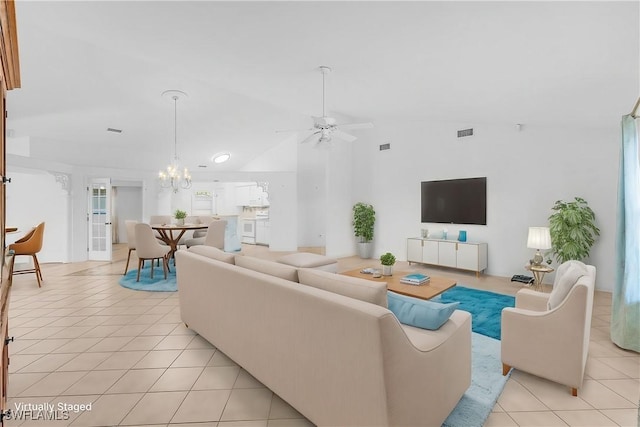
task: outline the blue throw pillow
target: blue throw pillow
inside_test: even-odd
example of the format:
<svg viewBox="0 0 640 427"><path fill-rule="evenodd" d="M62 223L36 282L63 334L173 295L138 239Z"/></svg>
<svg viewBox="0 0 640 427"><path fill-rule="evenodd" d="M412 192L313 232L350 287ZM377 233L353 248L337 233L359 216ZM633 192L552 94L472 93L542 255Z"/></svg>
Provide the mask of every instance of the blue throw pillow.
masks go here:
<svg viewBox="0 0 640 427"><path fill-rule="evenodd" d="M452 313L456 310L460 303L456 302L445 304L415 298L402 295L389 291L387 296L388 298L388 309L393 312L401 323L408 325L431 330L437 330L448 320Z"/></svg>

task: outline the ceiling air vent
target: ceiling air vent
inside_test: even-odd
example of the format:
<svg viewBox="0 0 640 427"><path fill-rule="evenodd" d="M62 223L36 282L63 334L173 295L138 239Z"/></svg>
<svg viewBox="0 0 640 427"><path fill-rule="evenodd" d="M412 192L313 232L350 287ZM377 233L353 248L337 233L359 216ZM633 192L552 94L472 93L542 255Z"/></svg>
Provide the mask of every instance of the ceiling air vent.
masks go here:
<svg viewBox="0 0 640 427"><path fill-rule="evenodd" d="M458 138L470 136L474 135L473 134L473 128L468 128L470 129L466 129L457 131L457 134Z"/></svg>
<svg viewBox="0 0 640 427"><path fill-rule="evenodd" d="M118 133L122 133L122 129L108 128L107 129L108 132Z"/></svg>
<svg viewBox="0 0 640 427"><path fill-rule="evenodd" d="M387 144L382 144L379 146L379 150L381 151L385 150L389 150L390 148L390 143L385 143Z"/></svg>

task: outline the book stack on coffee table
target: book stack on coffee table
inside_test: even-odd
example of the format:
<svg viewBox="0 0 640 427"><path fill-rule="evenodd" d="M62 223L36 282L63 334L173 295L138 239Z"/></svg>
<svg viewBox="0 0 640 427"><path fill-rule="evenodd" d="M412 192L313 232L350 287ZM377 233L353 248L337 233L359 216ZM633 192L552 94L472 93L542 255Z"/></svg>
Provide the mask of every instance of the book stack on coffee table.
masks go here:
<svg viewBox="0 0 640 427"><path fill-rule="evenodd" d="M418 286L426 283L429 282L430 278L429 276L423 274L417 273L413 273L403 276L400 280L400 282L405 284L414 285L418 285Z"/></svg>

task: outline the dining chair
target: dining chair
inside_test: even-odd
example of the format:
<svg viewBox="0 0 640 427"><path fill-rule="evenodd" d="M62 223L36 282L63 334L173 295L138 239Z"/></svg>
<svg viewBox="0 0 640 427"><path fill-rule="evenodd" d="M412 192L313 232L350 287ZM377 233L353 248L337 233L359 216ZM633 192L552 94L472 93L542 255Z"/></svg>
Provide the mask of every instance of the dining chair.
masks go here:
<svg viewBox="0 0 640 427"><path fill-rule="evenodd" d="M26 235L9 246L8 250L14 254L10 267L11 275L18 274L35 273L38 282L38 286L41 287L41 282L43 279L39 262L36 254L42 249L45 223L43 222L32 229ZM33 257L34 268L14 271L15 256L19 256L20 255L25 255Z"/></svg>
<svg viewBox="0 0 640 427"><path fill-rule="evenodd" d="M135 225L139 222L134 220L125 220L125 224L127 239L128 249L128 255L124 273L122 274L125 275L127 273L130 260L131 252L136 249L135 236Z"/></svg>
<svg viewBox="0 0 640 427"><path fill-rule="evenodd" d="M215 247L219 249L224 250L225 237L225 233L227 221L223 220L213 220L209 225L206 231L206 235L203 237L195 238L187 240L186 244L188 248L189 247L199 245L203 245Z"/></svg>
<svg viewBox="0 0 640 427"><path fill-rule="evenodd" d="M136 251L138 258L138 269L136 282L140 282L140 272L144 264L144 260L151 260L151 271L150 275L153 279L154 271L154 265L153 260L162 259L163 265L164 277L166 281L169 268L167 256L170 250L170 247L165 245L161 245L157 240L150 225L145 223L137 223L135 226L135 233Z"/></svg>
<svg viewBox="0 0 640 427"><path fill-rule="evenodd" d="M170 215L152 215L151 217L150 215L149 223L153 225L162 225L171 224L172 218L174 218Z"/></svg>

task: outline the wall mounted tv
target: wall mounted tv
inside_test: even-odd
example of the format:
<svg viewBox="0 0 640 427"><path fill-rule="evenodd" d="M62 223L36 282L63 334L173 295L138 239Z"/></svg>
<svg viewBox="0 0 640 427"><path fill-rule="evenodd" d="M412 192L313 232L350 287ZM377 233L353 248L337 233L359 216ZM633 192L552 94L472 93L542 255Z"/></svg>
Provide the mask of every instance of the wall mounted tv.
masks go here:
<svg viewBox="0 0 640 427"><path fill-rule="evenodd" d="M421 223L442 223L486 225L486 177L432 181L421 182Z"/></svg>

